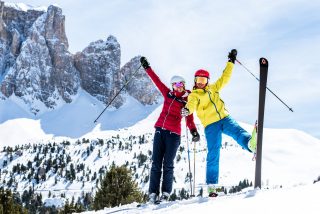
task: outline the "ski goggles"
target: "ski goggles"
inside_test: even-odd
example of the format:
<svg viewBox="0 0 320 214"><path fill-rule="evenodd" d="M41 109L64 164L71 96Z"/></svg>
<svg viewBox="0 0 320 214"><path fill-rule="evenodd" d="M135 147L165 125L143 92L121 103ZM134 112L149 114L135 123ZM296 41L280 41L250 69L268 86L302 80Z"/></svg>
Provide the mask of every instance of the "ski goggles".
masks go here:
<svg viewBox="0 0 320 214"><path fill-rule="evenodd" d="M184 85L184 83L182 82L176 82L172 84L173 86L177 87L177 88L185 86Z"/></svg>
<svg viewBox="0 0 320 214"><path fill-rule="evenodd" d="M196 78L195 76L195 81L196 83L207 84L208 82L208 78L206 77L197 76Z"/></svg>

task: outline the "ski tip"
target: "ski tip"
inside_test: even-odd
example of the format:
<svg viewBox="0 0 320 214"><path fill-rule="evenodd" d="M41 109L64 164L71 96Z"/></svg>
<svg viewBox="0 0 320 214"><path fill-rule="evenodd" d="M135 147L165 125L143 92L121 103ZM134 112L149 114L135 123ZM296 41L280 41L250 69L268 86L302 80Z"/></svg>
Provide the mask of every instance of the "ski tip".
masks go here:
<svg viewBox="0 0 320 214"><path fill-rule="evenodd" d="M267 59L262 57L261 59L260 57L259 64L260 62L260 66L267 67L268 67L268 60Z"/></svg>

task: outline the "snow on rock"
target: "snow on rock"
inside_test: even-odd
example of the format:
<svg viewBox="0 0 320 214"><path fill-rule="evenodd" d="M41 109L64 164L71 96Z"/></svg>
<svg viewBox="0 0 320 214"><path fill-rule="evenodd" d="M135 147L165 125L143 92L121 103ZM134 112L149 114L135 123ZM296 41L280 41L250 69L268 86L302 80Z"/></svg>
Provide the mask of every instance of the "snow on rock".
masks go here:
<svg viewBox="0 0 320 214"><path fill-rule="evenodd" d="M80 85L80 80L79 75L73 64L72 56L68 51L68 42L65 33L64 21L65 19L60 8L53 6L49 6L47 12L39 11L30 11L24 12L10 8L4 7L4 15L3 24L4 32L8 32L1 42L7 44L0 53L4 52L2 59L2 72L1 91L7 98L14 94L22 99L28 106L28 110L34 114L42 113L40 108L36 105L37 101L42 102L48 108L54 108L61 99L68 103L72 101L71 97L76 94ZM26 17L21 20L16 18L14 14L22 13L19 17ZM7 45L14 44L11 48Z"/></svg>
<svg viewBox="0 0 320 214"><path fill-rule="evenodd" d="M95 97L101 101L107 103L111 100L120 89L121 85L122 86L119 72L120 68L120 45L117 41L115 37L109 36L106 41L100 40L93 42L81 52L79 52L74 56L76 68L80 71L81 81L82 88ZM119 95L112 104L112 106L119 107L124 103L123 96Z"/></svg>
<svg viewBox="0 0 320 214"><path fill-rule="evenodd" d="M20 3L12 3L6 2L3 4L7 7L8 7L12 8L16 10L20 10L26 12L29 10L33 10L46 12L47 11L47 7L45 6L34 7L28 4Z"/></svg>
<svg viewBox="0 0 320 214"><path fill-rule="evenodd" d="M59 108L64 104L72 103L73 99L78 96L79 89L83 89L91 95L104 103L109 103L124 85L126 87L109 106L118 108L126 103L128 94L145 106L159 103L160 94L144 71L141 67L128 85L127 82L140 65L139 56L135 57L120 69L120 62L121 54L120 45L114 36L110 36L105 40L99 40L91 43L83 51L73 55L68 50L69 45L65 30L65 18L60 7L51 5L45 10L34 10L24 4L5 4L1 2L0 7L0 49L0 92L7 98L14 96L24 102L26 111L30 112L36 117ZM21 106L19 100L17 105Z"/></svg>
<svg viewBox="0 0 320 214"><path fill-rule="evenodd" d="M122 76L122 79L130 80L128 79L132 78L127 87L126 86L127 93L133 97L141 102L142 104L147 105L158 103L159 100L162 96L142 67L141 66L139 70L137 70L141 64L140 63L140 56L137 56L132 59L122 67L120 72ZM132 73L136 71L137 71L134 75Z"/></svg>

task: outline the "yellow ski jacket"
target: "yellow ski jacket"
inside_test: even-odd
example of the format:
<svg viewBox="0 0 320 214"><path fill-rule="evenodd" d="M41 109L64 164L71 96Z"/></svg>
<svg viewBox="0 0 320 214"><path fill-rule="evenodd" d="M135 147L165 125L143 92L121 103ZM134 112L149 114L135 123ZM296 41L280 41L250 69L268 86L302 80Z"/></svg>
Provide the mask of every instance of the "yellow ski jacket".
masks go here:
<svg viewBox="0 0 320 214"><path fill-rule="evenodd" d="M195 110L204 127L208 125L218 121L228 116L229 114L225 107L224 101L220 98L219 92L230 80L234 64L230 62L228 62L222 74L218 80L213 84L209 84L203 89L194 89L188 97L188 101L185 108L188 108L191 115Z"/></svg>

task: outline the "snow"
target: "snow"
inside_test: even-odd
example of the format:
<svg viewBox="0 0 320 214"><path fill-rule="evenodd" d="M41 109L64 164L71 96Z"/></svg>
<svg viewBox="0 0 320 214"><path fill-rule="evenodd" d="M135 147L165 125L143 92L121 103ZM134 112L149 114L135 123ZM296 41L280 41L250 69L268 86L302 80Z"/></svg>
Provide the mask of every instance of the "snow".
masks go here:
<svg viewBox="0 0 320 214"><path fill-rule="evenodd" d="M29 10L33 10L46 12L47 11L47 7L45 6L34 7L30 5L22 3L11 3L5 2L5 6L8 7L15 8L13 9L20 10L26 12Z"/></svg>
<svg viewBox="0 0 320 214"><path fill-rule="evenodd" d="M221 196L217 198L207 199L197 199L197 198L179 202L171 202L167 207L164 205L155 206L151 205L141 208L137 208L135 203L114 208L105 208L104 210L87 212L83 212L83 214L129 213L189 213L193 214L198 213L208 213L231 214L237 213L254 214L284 214L282 213L299 214L306 213L311 214L315 214L319 213L320 205L318 196L320 191L320 182L317 183L293 188L288 188L265 190L252 190L253 194L249 191L247 192L229 196Z"/></svg>
<svg viewBox="0 0 320 214"><path fill-rule="evenodd" d="M49 111L45 108L41 109L42 115L35 116L27 112L28 106L22 100L15 97L14 95L9 98L4 100L0 100L0 147L7 145L12 145L29 143L30 138L37 140L45 139L49 139L61 137L70 138L81 138L87 135L94 130L116 130L122 128L131 126L148 116L158 105L144 106L130 96L125 97L127 101L120 109L116 110L111 108L106 110L96 124L94 122L95 118L101 113L105 105L93 97L83 90L79 90L78 95L74 97L74 101L71 104L63 105L59 103L56 109ZM8 137L13 130L17 135ZM29 129L28 133L24 131ZM26 118L24 119L17 119L19 118Z"/></svg>
<svg viewBox="0 0 320 214"><path fill-rule="evenodd" d="M56 197L58 198L48 198L44 200L44 204L46 207L50 207L54 206L58 208L59 206L59 208L64 206L65 204L65 199L60 197Z"/></svg>
<svg viewBox="0 0 320 214"><path fill-rule="evenodd" d="M105 165L110 165L113 161L119 166L127 161L134 162L133 154L145 153L152 148L152 142L154 130L153 126L162 108L162 105L144 106L130 96L126 97L127 103L119 109L109 108L95 125L93 121L103 109L105 105L84 91L80 91L71 104L62 105L51 112L47 112L38 117L28 114L23 104L18 102L14 97L0 101L0 147L8 145L12 146L24 143L37 143L60 142L65 139L70 140L71 144L65 148L66 154L70 155L75 163L84 163L92 172L96 172ZM136 203L115 208L106 208L102 211L85 213L101 213L112 212L118 209L127 209L121 213L193 213L198 211L206 213L210 210L219 210L219 213L254 213L259 208L262 213L317 213L319 206L316 197L320 190L319 183L311 184L320 174L319 156L320 150L320 140L298 130L288 129L274 129L264 128L262 171L262 189L253 194L249 194L248 189L244 193L224 196L208 201L193 199L188 201L174 202L169 208L150 206L136 210ZM237 185L240 180L247 179L254 182L255 162L251 160L252 155L239 147L235 141L223 135L223 146L221 150L220 169L220 185L228 186ZM47 180L34 187L37 192L41 192L47 204L62 205L61 200L48 198L48 191L54 192L58 196L63 192L69 200L72 196L76 198L84 192L95 192L95 181L84 182L80 181L66 182L62 179L55 184L56 175L48 174ZM82 156L89 145L84 144L76 145L75 140L84 138L94 139L115 139L116 147L120 141L127 142L131 135L136 136L145 135L147 143L133 146L132 151L120 151L116 148L107 151L106 145L97 148L88 156ZM198 186L205 183L206 145L203 128L196 116L195 121L201 136L201 141L196 144L196 175L197 193L199 190ZM187 151L179 152L181 160L175 163L175 175L176 181L173 188L177 190L182 188L189 189L189 183L184 181L188 168ZM10 170L13 165L34 160L34 153L24 152L22 157L15 157L6 169ZM22 192L29 187L30 183L22 180L21 176L15 176L18 183L17 191ZM183 121L182 126L182 146L187 147L185 125ZM139 167L136 172L140 175L138 182L148 174ZM146 193L148 188L148 183L139 183L139 187ZM246 130L251 131L252 125L240 123ZM6 158L4 154L0 152L0 167ZM8 178L9 174L3 174L2 178ZM98 149L103 154L98 158ZM191 161L193 164L194 157L191 152ZM194 147L194 143L190 143L190 148ZM121 139L116 139L117 134ZM223 147L227 141L227 147Z"/></svg>
<svg viewBox="0 0 320 214"><path fill-rule="evenodd" d="M22 144L38 142L45 142L51 139L52 139L52 135L49 135L45 134L41 128L40 120L34 120L25 118L21 118L19 119L15 119L4 122L6 123L0 124L1 147L6 146L13 146L17 144ZM22 141L21 138L25 138ZM13 143L16 142L18 143Z"/></svg>

